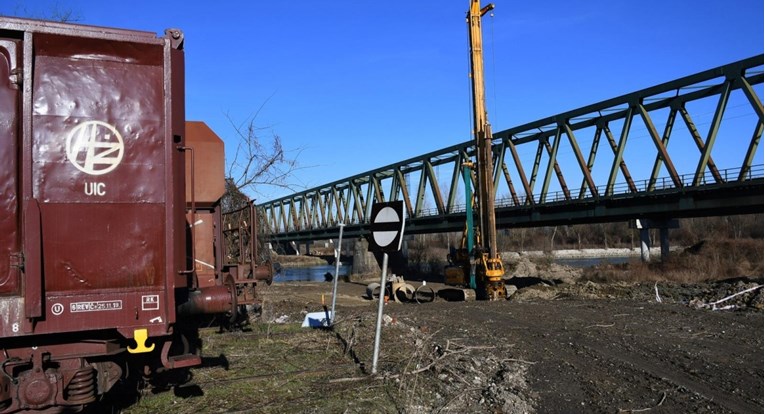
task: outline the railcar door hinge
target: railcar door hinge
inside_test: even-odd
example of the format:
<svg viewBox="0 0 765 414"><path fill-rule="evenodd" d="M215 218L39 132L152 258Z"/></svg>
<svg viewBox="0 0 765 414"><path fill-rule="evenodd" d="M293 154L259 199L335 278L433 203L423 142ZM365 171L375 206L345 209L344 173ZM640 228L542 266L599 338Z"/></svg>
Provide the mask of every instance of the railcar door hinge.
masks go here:
<svg viewBox="0 0 765 414"><path fill-rule="evenodd" d="M9 75L9 81L12 86L13 84L13 89L17 89L22 85L23 81L23 74L22 70L17 68L17 69L12 69Z"/></svg>
<svg viewBox="0 0 765 414"><path fill-rule="evenodd" d="M24 271L24 264L25 260L23 252L12 252L9 254L10 258L10 266L13 267L17 268L22 271Z"/></svg>

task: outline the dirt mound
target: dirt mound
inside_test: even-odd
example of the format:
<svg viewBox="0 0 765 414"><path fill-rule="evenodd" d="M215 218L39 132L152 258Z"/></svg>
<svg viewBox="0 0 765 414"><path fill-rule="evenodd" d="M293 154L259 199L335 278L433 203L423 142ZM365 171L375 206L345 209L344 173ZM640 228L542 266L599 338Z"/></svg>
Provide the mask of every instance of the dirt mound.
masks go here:
<svg viewBox="0 0 765 414"><path fill-rule="evenodd" d="M644 302L681 304L700 309L718 310L763 311L763 279L738 278L706 283L689 284L668 281L640 282L596 283L589 280L584 280L571 284L551 284L540 278L520 278L514 282L521 286L510 299L514 301L525 302L546 301L564 299L608 300L636 300Z"/></svg>
<svg viewBox="0 0 765 414"><path fill-rule="evenodd" d="M583 269L558 264L553 262L551 258L544 258L541 260L532 260L527 257L521 256L513 260L509 265L509 273L516 277L530 277L543 279L557 284L562 283L574 283L582 277L583 273Z"/></svg>
<svg viewBox="0 0 765 414"><path fill-rule="evenodd" d="M705 290L693 296L688 302L689 305L699 308L705 308L714 310L723 309L744 309L763 310L763 280L756 281L748 279L732 279L712 284Z"/></svg>

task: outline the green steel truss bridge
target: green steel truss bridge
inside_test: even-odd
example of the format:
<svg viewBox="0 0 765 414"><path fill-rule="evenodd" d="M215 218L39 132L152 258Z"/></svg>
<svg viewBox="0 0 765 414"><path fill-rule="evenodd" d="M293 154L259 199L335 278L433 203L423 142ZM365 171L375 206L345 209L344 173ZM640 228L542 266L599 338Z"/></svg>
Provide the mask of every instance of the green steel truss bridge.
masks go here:
<svg viewBox="0 0 765 414"><path fill-rule="evenodd" d="M620 221L641 218L662 220L686 217L757 213L763 211L763 150L760 144L763 131L763 54L493 134L495 199L498 227L526 227ZM337 238L341 222L346 236L366 235L372 203L404 200L407 234L462 231L465 223L465 190L461 175L462 163L474 159L474 141L468 141L258 205L270 230L272 241L301 241Z"/></svg>

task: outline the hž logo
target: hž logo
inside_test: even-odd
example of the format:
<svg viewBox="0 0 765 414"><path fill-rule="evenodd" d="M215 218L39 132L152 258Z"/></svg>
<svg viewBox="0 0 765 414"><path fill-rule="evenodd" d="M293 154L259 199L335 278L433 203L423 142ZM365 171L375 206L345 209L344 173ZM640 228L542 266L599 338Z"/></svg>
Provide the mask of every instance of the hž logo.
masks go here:
<svg viewBox="0 0 765 414"><path fill-rule="evenodd" d="M78 170L91 175L103 175L115 169L122 160L124 152L124 143L122 137L114 126L101 121L86 121L76 126L68 135L66 141L66 153L69 160Z"/></svg>

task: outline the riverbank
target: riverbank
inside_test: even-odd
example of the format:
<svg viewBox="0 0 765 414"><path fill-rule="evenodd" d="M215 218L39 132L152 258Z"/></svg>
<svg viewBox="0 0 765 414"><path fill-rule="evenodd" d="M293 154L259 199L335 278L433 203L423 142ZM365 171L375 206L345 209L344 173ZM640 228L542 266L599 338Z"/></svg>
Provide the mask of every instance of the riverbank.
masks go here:
<svg viewBox="0 0 765 414"><path fill-rule="evenodd" d="M548 251L505 252L501 253L503 260L516 260L522 257L535 258L539 258L549 256L555 259L591 259L621 257L641 257L641 251L639 247L637 248L613 248L601 249L597 248L579 249L571 249ZM655 247L650 249L651 255L661 255L660 248ZM677 246L670 247L670 252L682 251L685 247Z"/></svg>
<svg viewBox="0 0 765 414"><path fill-rule="evenodd" d="M318 256L300 255L279 255L273 252L271 254L271 259L273 263L279 263L280 266L284 268L299 267L307 267L328 265L327 259Z"/></svg>
<svg viewBox="0 0 765 414"><path fill-rule="evenodd" d="M605 249L591 248L584 249L570 249L547 251L501 252L502 258L507 261L516 260L522 257L533 258L551 257L555 259L589 259L623 257L640 257L641 253L640 248L609 248ZM272 252L272 261L276 263L280 263L282 267L296 267L319 266L329 264L325 256L297 255L279 255ZM656 247L650 249L651 255L660 255L660 249ZM673 245L669 251L679 251L685 248Z"/></svg>

